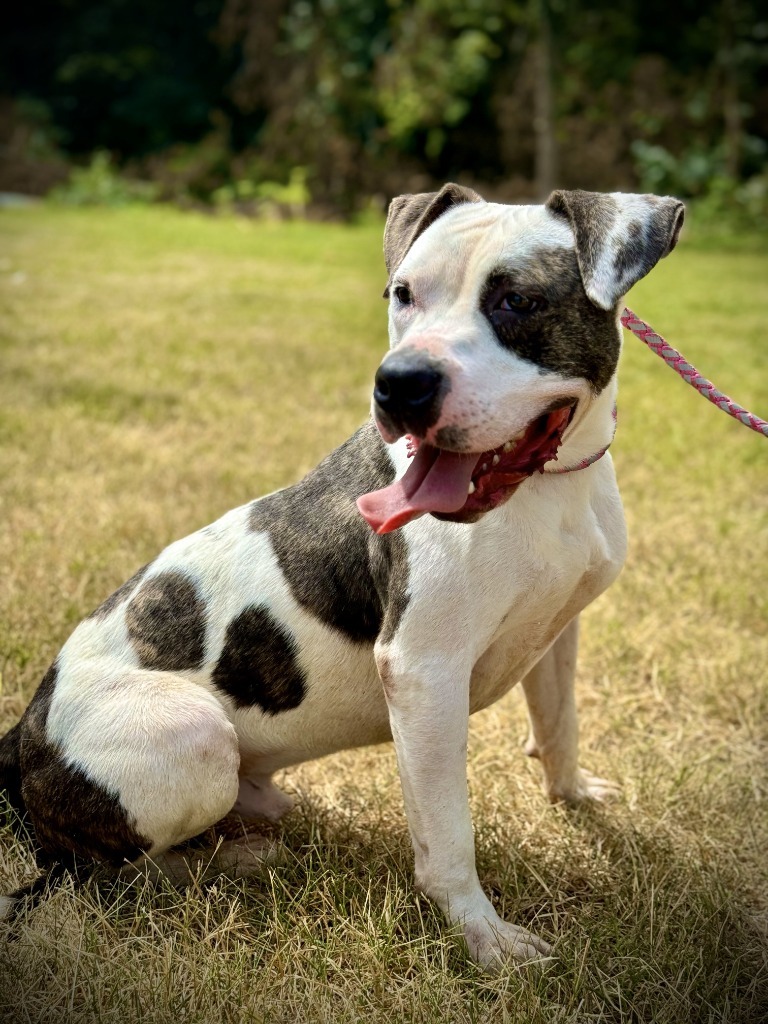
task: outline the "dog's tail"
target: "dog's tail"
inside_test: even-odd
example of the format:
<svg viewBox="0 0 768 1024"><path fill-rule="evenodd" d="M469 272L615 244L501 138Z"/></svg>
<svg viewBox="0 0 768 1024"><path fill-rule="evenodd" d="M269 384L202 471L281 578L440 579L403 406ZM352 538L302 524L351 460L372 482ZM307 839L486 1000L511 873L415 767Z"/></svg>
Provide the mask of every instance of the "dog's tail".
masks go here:
<svg viewBox="0 0 768 1024"><path fill-rule="evenodd" d="M57 888L66 877L73 877L76 887L86 882L96 868L95 862L83 861L74 854L59 854L54 857L38 848L33 826L27 813L27 809L22 792L20 755L21 735L21 722L0 738L0 812L5 811L5 819L10 830L28 841L35 849L35 857L41 872L34 880L7 895L0 895L0 920L4 925L13 927L13 923L23 908L30 909L40 903L46 895Z"/></svg>
<svg viewBox="0 0 768 1024"><path fill-rule="evenodd" d="M21 723L17 723L10 731L0 738L0 796L5 798L19 817L23 817L26 811L21 788L20 745L21 733Z"/></svg>
<svg viewBox="0 0 768 1024"><path fill-rule="evenodd" d="M12 925L24 906L31 909L43 900L45 894L58 887L61 883L71 872L71 866L61 862L56 862L31 882L24 886L18 888L9 894L0 897L0 920L6 925Z"/></svg>
<svg viewBox="0 0 768 1024"><path fill-rule="evenodd" d="M0 738L0 810L7 810L6 819L12 831L30 838L28 824L25 820L26 806L22 794L20 756L21 723L18 723ZM46 891L56 887L71 869L70 865L58 862L49 865L46 870L30 883L7 895L0 896L0 920L11 923L24 905L33 906L41 900Z"/></svg>

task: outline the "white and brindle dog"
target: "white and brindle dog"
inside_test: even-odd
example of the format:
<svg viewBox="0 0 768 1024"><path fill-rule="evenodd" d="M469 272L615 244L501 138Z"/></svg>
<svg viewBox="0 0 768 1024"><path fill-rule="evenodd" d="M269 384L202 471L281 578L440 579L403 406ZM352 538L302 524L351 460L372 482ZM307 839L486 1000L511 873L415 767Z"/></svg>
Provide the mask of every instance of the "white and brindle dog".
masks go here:
<svg viewBox="0 0 768 1024"><path fill-rule="evenodd" d="M462 931L471 955L483 965L548 955L548 942L498 916L477 879L466 775L468 717L522 683L532 726L527 751L541 759L547 794L554 800L604 799L617 788L578 767L574 676L579 612L613 582L625 558L625 525L610 455L574 473L555 473L587 462L613 439L621 296L675 246L684 214L680 201L655 196L558 191L544 205L510 206L486 202L469 189L447 184L439 193L400 196L391 205L385 231L390 348L376 375L372 419L296 485L251 502L164 550L75 628L18 724L0 742L0 783L34 828L40 866L100 861L137 864L199 834L231 811L277 819L291 802L271 781L275 771L339 750L394 739L414 853L416 883ZM232 839L229 864L242 867L242 843Z"/></svg>

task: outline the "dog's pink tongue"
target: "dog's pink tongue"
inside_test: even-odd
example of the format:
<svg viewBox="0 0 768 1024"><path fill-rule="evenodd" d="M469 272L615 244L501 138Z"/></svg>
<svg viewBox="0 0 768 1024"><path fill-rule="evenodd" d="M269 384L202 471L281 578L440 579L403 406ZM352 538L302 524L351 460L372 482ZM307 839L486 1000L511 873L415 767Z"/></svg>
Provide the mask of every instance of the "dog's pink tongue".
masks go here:
<svg viewBox="0 0 768 1024"><path fill-rule="evenodd" d="M466 503L470 479L478 460L478 454L462 454L447 451L422 443L403 477L386 488L362 495L357 501L358 510L377 534L385 534L395 530L421 515L430 512L456 512Z"/></svg>

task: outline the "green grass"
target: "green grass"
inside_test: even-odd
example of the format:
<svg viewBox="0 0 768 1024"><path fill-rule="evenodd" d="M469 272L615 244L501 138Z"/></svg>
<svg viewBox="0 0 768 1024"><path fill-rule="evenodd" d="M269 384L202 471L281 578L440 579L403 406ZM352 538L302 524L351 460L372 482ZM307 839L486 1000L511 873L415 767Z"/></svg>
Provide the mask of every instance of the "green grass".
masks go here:
<svg viewBox="0 0 768 1024"><path fill-rule="evenodd" d="M629 335L622 363L619 430L613 451L630 527L630 560L618 583L585 614L578 681L584 764L623 785L624 798L612 807L571 812L544 803L536 765L521 755L526 718L517 692L472 720L469 772L481 878L501 912L556 942L556 961L547 973L515 969L493 979L480 975L411 884L411 858L393 751L388 746L347 753L287 772L283 783L300 801L281 829L287 856L259 882L218 881L181 892L104 885L62 890L21 920L16 940L0 947L0 1017L10 1021L201 1022L282 1021L697 1022L756 1024L768 1018L768 587L768 446L697 396ZM0 671L0 726L14 723L73 624L163 546L240 503L298 478L366 416L373 372L386 346L380 227L261 224L153 209L65 211L42 207L0 215ZM754 239L720 248L685 237L677 251L632 293L629 303L723 389L748 407L768 416L768 349L764 335L768 247ZM4 829L0 853L3 891L33 875L30 853Z"/></svg>

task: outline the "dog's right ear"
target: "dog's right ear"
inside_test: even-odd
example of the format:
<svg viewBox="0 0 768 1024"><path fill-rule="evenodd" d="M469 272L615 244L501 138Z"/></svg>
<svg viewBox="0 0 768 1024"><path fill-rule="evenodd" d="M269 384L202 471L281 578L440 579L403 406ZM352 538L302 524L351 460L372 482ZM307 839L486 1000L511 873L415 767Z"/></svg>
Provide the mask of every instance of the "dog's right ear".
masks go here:
<svg viewBox="0 0 768 1024"><path fill-rule="evenodd" d="M452 207L466 203L483 202L482 198L470 188L449 182L438 192L400 195L390 202L384 234L384 255L389 281L384 293L386 299L389 294L389 285L393 274L417 238L444 213Z"/></svg>
<svg viewBox="0 0 768 1024"><path fill-rule="evenodd" d="M622 193L603 194L577 190L569 191L559 190L552 193L545 205L551 213L568 221L574 233L577 261L587 296L601 309L611 310L625 293L654 267L659 260L669 254L677 243L684 217L683 203L673 197Z"/></svg>

